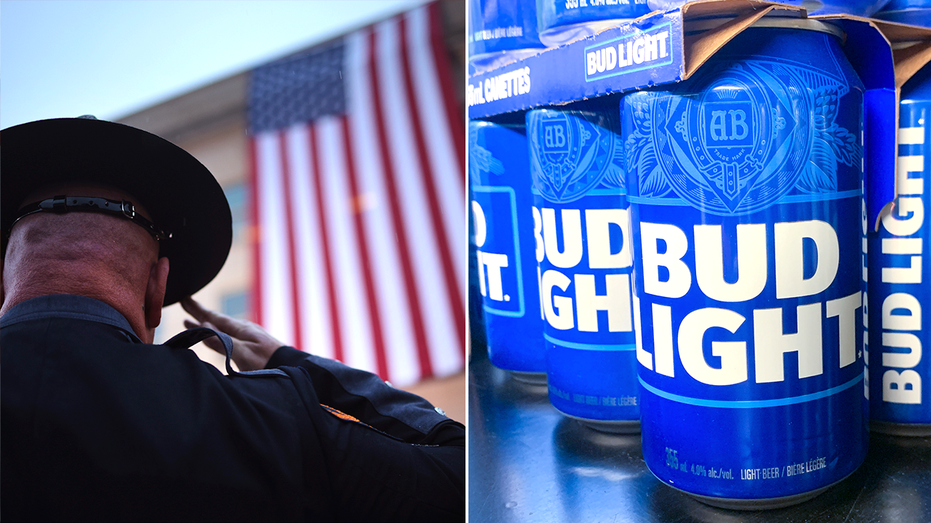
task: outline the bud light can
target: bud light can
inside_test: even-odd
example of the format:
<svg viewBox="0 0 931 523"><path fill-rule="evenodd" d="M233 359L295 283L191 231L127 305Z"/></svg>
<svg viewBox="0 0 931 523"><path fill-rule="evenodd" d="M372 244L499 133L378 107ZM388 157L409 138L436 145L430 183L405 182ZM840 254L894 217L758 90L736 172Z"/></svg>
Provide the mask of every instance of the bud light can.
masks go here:
<svg viewBox="0 0 931 523"><path fill-rule="evenodd" d="M898 435L931 436L931 386L925 381L931 379L931 357L923 357L923 351L931 349L931 260L924 249L931 245L931 135L931 67L927 66L902 87L899 112L897 179L897 197L890 213L883 215L877 233L869 231L868 252L868 319L870 426L873 431Z"/></svg>
<svg viewBox="0 0 931 523"><path fill-rule="evenodd" d="M613 2L601 2L581 0L536 0L541 41L548 46L558 46L574 40L590 36L610 27L620 25L638 17L647 14L651 11L646 0L617 0Z"/></svg>
<svg viewBox="0 0 931 523"><path fill-rule="evenodd" d="M632 264L629 235L629 213L625 198L625 176L616 97L605 97L558 108L545 108L528 111L526 116L533 182L535 252L540 272L545 341L547 346L547 375L550 402L560 411L602 431L622 433L638 432L640 416L630 288Z"/></svg>
<svg viewBox="0 0 931 523"><path fill-rule="evenodd" d="M842 32L820 21L764 19L729 42L689 79L669 87L628 94L622 103L635 275L634 305L641 394L643 454L648 467L661 481L712 505L735 509L777 508L810 499L853 472L865 459L868 437L862 344L861 293L862 104L864 88L841 50Z"/></svg>
<svg viewBox="0 0 931 523"><path fill-rule="evenodd" d="M886 4L884 8L875 14L875 18L893 22L927 27L931 27L931 0L892 0Z"/></svg>
<svg viewBox="0 0 931 523"><path fill-rule="evenodd" d="M500 1L494 0L470 0L469 11L469 28L467 32L469 63L477 73L494 68L541 51L545 48L538 35L535 0Z"/></svg>
<svg viewBox="0 0 931 523"><path fill-rule="evenodd" d="M546 364L533 233L534 225L532 212L531 180L523 118L518 118L518 122L506 123L474 120L469 122L469 160L473 241L476 247L477 274L485 320L487 345L491 363L497 367L511 372L516 379L532 383L544 384Z"/></svg>

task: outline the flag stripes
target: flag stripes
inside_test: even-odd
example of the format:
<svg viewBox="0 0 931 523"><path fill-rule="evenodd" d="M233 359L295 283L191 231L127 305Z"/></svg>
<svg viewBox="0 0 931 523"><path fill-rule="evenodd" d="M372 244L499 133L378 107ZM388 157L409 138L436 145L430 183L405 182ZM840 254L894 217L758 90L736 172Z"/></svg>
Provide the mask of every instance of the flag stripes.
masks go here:
<svg viewBox="0 0 931 523"><path fill-rule="evenodd" d="M401 53L401 60L404 83L404 91L407 95L411 117L411 122L414 127L413 135L420 167L423 186L430 216L429 223L432 227L436 242L441 263L450 306L455 318L464 318L463 297L460 291L460 282L456 281L456 273L450 253L456 249L450 238L457 238L456 234L452 232L451 219L447 220L440 208L440 198L447 194L438 191L434 181L435 173L443 155L432 155L428 153L424 132L428 128L429 116L435 113L421 114L422 110L418 105L417 94L415 94L415 79L412 71L411 60L408 53ZM429 96L432 86L425 86L426 78L421 77L416 84L425 97ZM399 31L410 40L410 33L405 30L407 23L403 17L399 22ZM464 322L455 322L459 336L464 338ZM409 42L410 49L417 49L420 42Z"/></svg>
<svg viewBox="0 0 931 523"><path fill-rule="evenodd" d="M280 162L282 174L283 189L285 196L285 213L286 223L291 224L287 229L288 264L290 271L290 281L294 283L304 281L299 271L302 266L298 262L298 244L297 233L299 228L295 219L295 202L288 196L295 194L292 187L292 183L297 184L299 180L292 181L293 177L289 174L291 162L288 153L287 141L279 134L278 142L280 149ZM292 324L293 339L302 340L301 330L302 292L293 292L291 296L291 309L293 313L294 320Z"/></svg>
<svg viewBox="0 0 931 523"><path fill-rule="evenodd" d="M327 60L339 56L342 97L327 83L325 103L339 99L338 110L319 109L312 121L292 121L283 127L281 114L249 114L253 121L276 122L277 128L253 127L251 139L253 200L256 231L254 318L275 336L302 349L375 372L399 386L460 371L464 365L464 293L465 283L464 160L461 115L450 111L456 104L450 78L438 29L439 5L430 4L346 36L337 55L327 51ZM254 105L273 112L289 105L276 103L271 89L293 95L302 88L280 85L289 78L311 78L307 71L321 68L315 54L268 65L268 77L253 79L253 96L263 99ZM289 68L303 68L303 74L292 74ZM253 75L267 74L259 67Z"/></svg>

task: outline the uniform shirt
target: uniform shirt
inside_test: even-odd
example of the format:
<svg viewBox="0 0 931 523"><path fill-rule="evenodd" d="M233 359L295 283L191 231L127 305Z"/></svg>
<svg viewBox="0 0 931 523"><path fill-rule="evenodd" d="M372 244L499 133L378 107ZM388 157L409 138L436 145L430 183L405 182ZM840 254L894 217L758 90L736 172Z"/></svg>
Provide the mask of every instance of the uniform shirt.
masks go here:
<svg viewBox="0 0 931 523"><path fill-rule="evenodd" d="M464 519L465 434L463 425L445 417L424 399L392 388L375 375L287 347L277 349L264 372L223 374L185 348L142 344L124 317L104 303L85 297L55 294L18 303L0 319L0 402L3 408L0 423L0 516L4 520L246 520L439 521Z"/></svg>

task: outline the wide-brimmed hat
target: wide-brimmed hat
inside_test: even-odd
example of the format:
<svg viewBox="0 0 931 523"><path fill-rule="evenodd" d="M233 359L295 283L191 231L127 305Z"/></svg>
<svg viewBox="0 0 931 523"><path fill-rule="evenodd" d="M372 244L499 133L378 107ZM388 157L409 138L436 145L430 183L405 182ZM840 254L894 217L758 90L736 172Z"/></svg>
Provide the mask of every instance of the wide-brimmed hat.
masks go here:
<svg viewBox="0 0 931 523"><path fill-rule="evenodd" d="M170 268L164 304L169 305L200 290L216 276L226 261L232 242L232 223L230 207L219 184L207 168L183 149L153 134L127 125L85 117L42 120L18 125L0 131L0 209L4 256L8 231L22 206L31 203L24 200L28 194L42 188L66 182L101 184L123 191L132 197L134 203L143 206L156 226L171 233L171 238L160 240L160 255L170 258Z"/></svg>

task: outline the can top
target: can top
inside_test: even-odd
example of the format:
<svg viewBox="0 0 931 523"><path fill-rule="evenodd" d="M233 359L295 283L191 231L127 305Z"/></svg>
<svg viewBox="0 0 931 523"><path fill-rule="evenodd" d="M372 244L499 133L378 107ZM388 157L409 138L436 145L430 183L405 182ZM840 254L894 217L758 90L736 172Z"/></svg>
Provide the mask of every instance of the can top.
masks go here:
<svg viewBox="0 0 931 523"><path fill-rule="evenodd" d="M897 41L891 43L891 47L893 51L897 51L911 47L915 46L915 45L927 43L926 41L922 40L907 40L903 41Z"/></svg>
<svg viewBox="0 0 931 523"><path fill-rule="evenodd" d="M780 28L822 32L835 36L843 43L847 37L845 33L839 26L821 21L805 18L769 17L763 17L751 25L749 29L764 28ZM731 21L733 18L706 18L685 23L685 35L692 35L708 31L722 26Z"/></svg>

